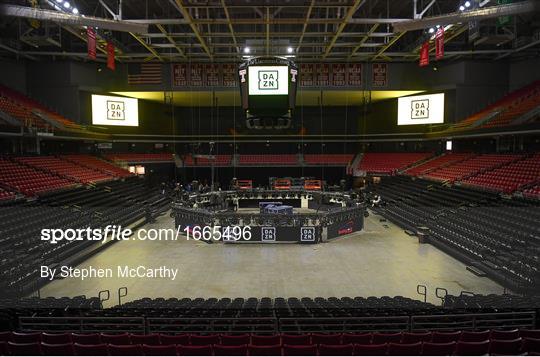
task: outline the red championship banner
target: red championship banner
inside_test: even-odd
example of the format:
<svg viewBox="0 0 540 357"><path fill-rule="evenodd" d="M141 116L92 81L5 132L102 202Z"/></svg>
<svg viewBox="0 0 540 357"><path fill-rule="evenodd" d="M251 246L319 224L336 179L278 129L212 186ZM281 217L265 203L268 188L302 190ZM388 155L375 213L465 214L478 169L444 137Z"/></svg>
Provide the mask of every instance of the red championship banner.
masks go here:
<svg viewBox="0 0 540 357"><path fill-rule="evenodd" d="M435 38L436 50L436 60L441 60L444 56L444 28L440 27L437 31Z"/></svg>
<svg viewBox="0 0 540 357"><path fill-rule="evenodd" d="M315 69L316 81L316 85L321 86L329 86L330 84L330 64L326 64L322 63L324 64L319 64L315 66L314 71Z"/></svg>
<svg viewBox="0 0 540 357"><path fill-rule="evenodd" d="M220 86L220 66L217 64L205 64L204 67L204 71L206 79L206 86Z"/></svg>
<svg viewBox="0 0 540 357"><path fill-rule="evenodd" d="M188 86L187 68L187 64L173 64L172 67L172 85L176 87L184 87Z"/></svg>
<svg viewBox="0 0 540 357"><path fill-rule="evenodd" d="M342 87L346 85L346 65L344 64L332 64L332 71L331 69L332 75L332 86L338 87Z"/></svg>
<svg viewBox="0 0 540 357"><path fill-rule="evenodd" d="M427 41L423 43L423 44L420 51L420 58L419 65L420 67L424 67L429 65L429 41Z"/></svg>
<svg viewBox="0 0 540 357"><path fill-rule="evenodd" d="M372 65L372 87L386 87L388 84L388 65L385 63L375 63L373 64Z"/></svg>
<svg viewBox="0 0 540 357"><path fill-rule="evenodd" d="M202 87L203 85L203 68L201 64L191 64L190 70L190 74L189 76L190 80L189 82L190 86L197 87Z"/></svg>
<svg viewBox="0 0 540 357"><path fill-rule="evenodd" d="M88 57L91 59L95 60L96 58L96 35L95 30L91 27L87 27L87 45Z"/></svg>
<svg viewBox="0 0 540 357"><path fill-rule="evenodd" d="M303 87L313 87L314 85L314 64L311 64L307 63L305 64L301 64L300 67L300 85Z"/></svg>
<svg viewBox="0 0 540 357"><path fill-rule="evenodd" d="M237 81L237 66L234 64L223 64L222 67L222 82L224 87L236 87Z"/></svg>
<svg viewBox="0 0 540 357"><path fill-rule="evenodd" d="M348 86L351 86L358 87L362 85L362 64L358 63L354 63L356 64L349 64L347 68Z"/></svg>
<svg viewBox="0 0 540 357"><path fill-rule="evenodd" d="M107 67L112 70L115 70L115 49L114 45L111 42L107 42Z"/></svg>

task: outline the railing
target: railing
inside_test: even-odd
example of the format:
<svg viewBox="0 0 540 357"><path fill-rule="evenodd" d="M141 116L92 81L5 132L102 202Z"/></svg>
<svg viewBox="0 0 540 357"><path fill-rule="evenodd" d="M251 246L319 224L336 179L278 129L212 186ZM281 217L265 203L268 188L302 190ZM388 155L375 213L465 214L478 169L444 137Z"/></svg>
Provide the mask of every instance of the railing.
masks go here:
<svg viewBox="0 0 540 357"><path fill-rule="evenodd" d="M531 328L535 327L536 312L532 311L526 311L522 312L494 313L460 314L447 315L445 314L437 315L411 316L410 327L410 331L422 331L429 330L433 331L456 330L475 330L498 329Z"/></svg>
<svg viewBox="0 0 540 357"><path fill-rule="evenodd" d="M110 332L122 332L145 333L145 317L42 317L36 316L34 317L19 317L19 326L22 331L64 332L96 333L105 331Z"/></svg>
<svg viewBox="0 0 540 357"><path fill-rule="evenodd" d="M139 317L126 316L120 317L19 317L19 327L21 331L70 332L83 332L87 333L102 332L164 333L278 333L293 332L297 333L320 332L372 332L379 331L390 332L425 331L507 329L523 328L528 329L535 329L536 311L523 311L521 312L454 314L424 315L373 316L343 317L252 317Z"/></svg>
<svg viewBox="0 0 540 357"><path fill-rule="evenodd" d="M162 318L146 317L146 327L148 333L194 333L223 332L246 333L255 332L263 334L266 333L278 333L278 319L274 317L234 317L230 318L226 317L213 318L209 317L173 318Z"/></svg>

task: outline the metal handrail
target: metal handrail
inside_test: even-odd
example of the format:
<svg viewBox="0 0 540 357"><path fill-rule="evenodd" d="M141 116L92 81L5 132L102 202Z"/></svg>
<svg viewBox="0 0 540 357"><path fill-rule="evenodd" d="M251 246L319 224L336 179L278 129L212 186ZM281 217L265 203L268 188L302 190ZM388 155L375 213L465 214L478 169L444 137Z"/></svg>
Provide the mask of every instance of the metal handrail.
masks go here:
<svg viewBox="0 0 540 357"><path fill-rule="evenodd" d="M34 316L32 317L19 317L19 326L22 331L40 331L63 332L101 332L105 330L108 332L123 332L129 329L132 332L145 333L145 317L102 317L98 316L90 317L50 317ZM110 329L106 327L114 327L114 329Z"/></svg>

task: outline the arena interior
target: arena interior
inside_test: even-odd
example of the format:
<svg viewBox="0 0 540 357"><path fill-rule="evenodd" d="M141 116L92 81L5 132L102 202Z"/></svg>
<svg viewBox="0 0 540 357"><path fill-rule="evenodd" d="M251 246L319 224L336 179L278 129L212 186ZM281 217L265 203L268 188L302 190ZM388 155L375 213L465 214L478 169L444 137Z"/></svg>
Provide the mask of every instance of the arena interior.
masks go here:
<svg viewBox="0 0 540 357"><path fill-rule="evenodd" d="M0 355L539 355L540 349L540 1L528 0L144 0L3 0L0 11Z"/></svg>

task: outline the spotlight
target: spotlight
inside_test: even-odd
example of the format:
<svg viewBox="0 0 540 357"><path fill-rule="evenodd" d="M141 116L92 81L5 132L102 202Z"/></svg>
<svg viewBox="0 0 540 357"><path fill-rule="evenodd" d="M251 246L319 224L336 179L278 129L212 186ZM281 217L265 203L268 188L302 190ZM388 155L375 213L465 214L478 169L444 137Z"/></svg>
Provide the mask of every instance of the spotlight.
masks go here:
<svg viewBox="0 0 540 357"><path fill-rule="evenodd" d="M57 3L61 3L64 1L62 0L56 0Z"/></svg>
<svg viewBox="0 0 540 357"><path fill-rule="evenodd" d="M287 53L290 53L288 54L293 53L293 48L292 47L288 47L287 49Z"/></svg>
<svg viewBox="0 0 540 357"><path fill-rule="evenodd" d="M66 1L67 2L64 2L63 6L67 9L69 9L71 5L70 4L70 3Z"/></svg>
<svg viewBox="0 0 540 357"><path fill-rule="evenodd" d="M249 54L250 52L250 48L249 47L245 47L244 49L244 53Z"/></svg>
<svg viewBox="0 0 540 357"><path fill-rule="evenodd" d="M431 34L435 32L435 29L433 28L431 28L427 31Z"/></svg>
<svg viewBox="0 0 540 357"><path fill-rule="evenodd" d="M79 10L77 8L73 8L72 11L72 13L76 15L79 14Z"/></svg>
<svg viewBox="0 0 540 357"><path fill-rule="evenodd" d="M462 4L459 8L460 11L464 11L465 9L465 8Z"/></svg>
<svg viewBox="0 0 540 357"><path fill-rule="evenodd" d="M466 8L470 7L471 5L470 1L466 1L464 5L465 5Z"/></svg>

